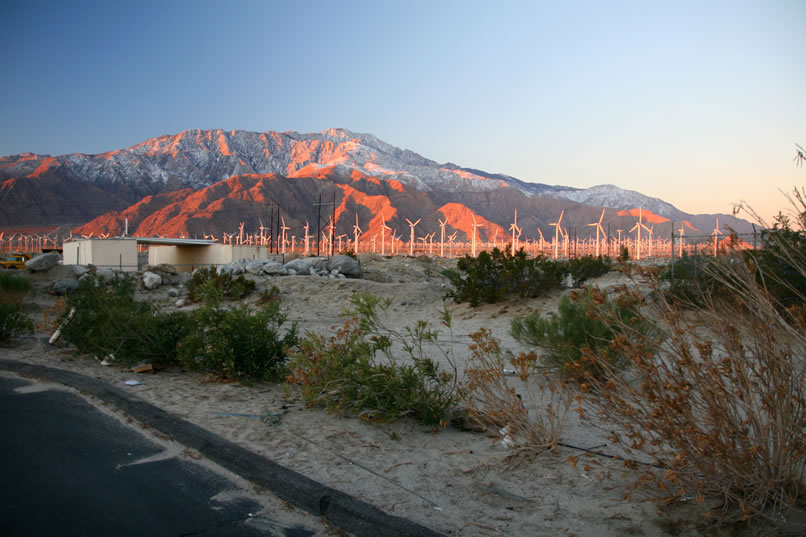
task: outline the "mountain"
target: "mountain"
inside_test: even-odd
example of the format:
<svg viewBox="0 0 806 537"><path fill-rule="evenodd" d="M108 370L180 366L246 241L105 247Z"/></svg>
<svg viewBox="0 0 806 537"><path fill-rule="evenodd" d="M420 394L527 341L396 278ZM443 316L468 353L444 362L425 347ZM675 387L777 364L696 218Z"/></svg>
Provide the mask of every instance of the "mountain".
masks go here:
<svg viewBox="0 0 806 537"><path fill-rule="evenodd" d="M439 219L461 211L455 204L461 204L475 216L499 227L483 230L492 234L508 230L516 208L525 238L552 231L550 225L564 209L564 225L580 227L580 234L591 231L584 226L598 219L602 207L610 208L604 221L622 226L635 219L630 215L618 217L616 213L641 207L670 221L686 220L707 232L715 217L687 215L664 201L609 185L582 189L525 182L511 176L462 167L451 163L440 164L409 150L397 148L369 134L359 134L343 129L331 129L318 133L193 130L151 139L129 148L96 155L72 154L53 157L28 153L0 158L0 226L80 224L83 231L120 229L122 217L138 223L144 233L222 233L232 229L233 221L265 220L267 203L275 202L291 220L310 220L309 208L322 196L336 195L338 207L350 200L359 207L361 195L373 198L359 213L360 224L372 214L373 223L386 202L393 222L396 217L402 230L406 219L424 218L417 233L433 232L439 228ZM355 215L346 207L340 215L353 214L351 223L338 222L350 233ZM743 220L730 220L739 232L751 227ZM729 215L720 215L720 222L729 223ZM467 212L455 222L466 222ZM469 231L449 224L464 234Z"/></svg>

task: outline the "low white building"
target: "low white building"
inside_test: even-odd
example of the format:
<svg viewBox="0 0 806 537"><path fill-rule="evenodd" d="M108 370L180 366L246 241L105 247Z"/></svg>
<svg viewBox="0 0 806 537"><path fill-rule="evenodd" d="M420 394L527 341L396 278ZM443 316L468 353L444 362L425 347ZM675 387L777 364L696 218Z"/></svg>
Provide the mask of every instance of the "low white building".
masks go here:
<svg viewBox="0 0 806 537"><path fill-rule="evenodd" d="M169 264L175 266L178 271L187 272L203 266L218 266L242 259L256 260L268 258L268 251L265 246L220 244L207 240L170 238L127 237L111 239L91 238L70 240L63 243L63 264L92 265L130 272L138 271L138 246L148 245L148 265Z"/></svg>
<svg viewBox="0 0 806 537"><path fill-rule="evenodd" d="M105 239L95 239L89 238L72 240L63 242L63 264L68 265L87 265L91 264L100 267L106 267L128 272L138 271L137 242L135 238Z"/></svg>
<svg viewBox="0 0 806 537"><path fill-rule="evenodd" d="M148 253L148 264L155 265L165 263L175 266L179 272L188 272L203 266L217 266L227 264L242 259L256 260L268 258L268 249L264 246L242 245L227 245L215 243L204 245L183 244L171 245L155 245L150 247Z"/></svg>

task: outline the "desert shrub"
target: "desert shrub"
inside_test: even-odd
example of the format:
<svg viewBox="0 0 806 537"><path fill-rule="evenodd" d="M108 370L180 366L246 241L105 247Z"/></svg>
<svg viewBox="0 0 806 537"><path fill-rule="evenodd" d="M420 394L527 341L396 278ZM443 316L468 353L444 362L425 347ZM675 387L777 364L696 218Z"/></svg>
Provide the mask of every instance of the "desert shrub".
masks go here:
<svg viewBox="0 0 806 537"><path fill-rule="evenodd" d="M235 277L228 273L218 274L215 267L205 267L195 270L187 284L188 298L191 302L198 302L219 303L225 300L235 300L243 298L250 294L255 289L256 285L254 281L248 280L242 275Z"/></svg>
<svg viewBox="0 0 806 537"><path fill-rule="evenodd" d="M611 271L613 267L612 261L606 256L594 256L588 255L577 258L573 258L567 261L567 269L572 278L574 287L578 287L585 283L588 279L601 276Z"/></svg>
<svg viewBox="0 0 806 537"><path fill-rule="evenodd" d="M730 262L723 257L717 258L698 255L693 256L685 255L661 268L659 275L660 281L666 284L663 288L667 298L693 307L702 306L706 297L719 295L723 297L731 296L729 290L720 284L719 280L711 277L710 266L716 263L731 262L739 260L732 256Z"/></svg>
<svg viewBox="0 0 806 537"><path fill-rule="evenodd" d="M346 321L336 335L329 337L312 333L307 333L290 363L289 383L300 385L307 405L322 406L336 412L349 415L358 415L366 419L389 421L410 417L430 426L446 425L456 403L457 376L451 353L443 349L438 341L439 332L423 321L399 331L388 325L388 309L391 302L370 294L355 294L350 298L351 306L345 311ZM442 370L436 361L428 355L429 350L440 354L454 367L452 372ZM393 355L398 349L408 356L410 363L400 363ZM450 315L446 311L442 318L443 325L450 329Z"/></svg>
<svg viewBox="0 0 806 537"><path fill-rule="evenodd" d="M5 342L16 336L33 333L34 328L34 323L22 310L22 305L18 302L10 302L0 301L0 342Z"/></svg>
<svg viewBox="0 0 806 537"><path fill-rule="evenodd" d="M533 455L552 450L557 446L568 411L572 403L571 391L563 389L563 384L548 376L545 371L537 367L537 356L533 353L522 353L517 356L502 351L498 342L487 328L483 328L470 335L473 342L470 346L471 354L467 364L466 380L461 390L461 398L470 414L483 424L490 424L497 428L502 440L515 450L513 460L522 455Z"/></svg>
<svg viewBox="0 0 806 537"><path fill-rule="evenodd" d="M91 278L81 281L78 290L67 297L67 307L61 318L63 325L62 333L65 340L73 344L81 351L105 357L111 354L117 362L126 365L155 361L165 363L173 362L176 358L176 346L189 327L188 315L182 312L168 313L158 313L150 304L135 301L135 279L128 277L120 277L106 283L101 279ZM74 311L68 322L69 311Z"/></svg>
<svg viewBox="0 0 806 537"><path fill-rule="evenodd" d="M630 256L629 249L627 245L621 245L617 259L617 261L621 263L625 263L630 260Z"/></svg>
<svg viewBox="0 0 806 537"><path fill-rule="evenodd" d="M647 351L656 344L650 334L644 334L605 308L600 308L600 317L629 335L618 341L618 349L634 366L631 382L610 369L610 353L593 351L587 355L604 374L587 379L591 390L585 401L612 430L611 441L631 452L639 452L652 457L661 468L643 472L636 484L659 494L664 501L693 497L700 503L707 503L709 516L733 520L762 519L765 526L777 523L790 506L803 500L806 457L806 325L801 317L787 315L779 299L758 283L765 280L761 267L740 262L704 264L706 275L731 292L726 296L704 293L694 303L702 304L692 311L661 292L661 279L649 272L644 278L657 300L649 305L652 316L664 325L668 336L656 353ZM806 263L792 265L806 277Z"/></svg>
<svg viewBox="0 0 806 537"><path fill-rule="evenodd" d="M621 352L621 342L634 332L640 333L646 342L658 336L658 331L651 322L640 315L639 308L643 298L639 295L622 293L614 300L609 299L604 292L593 286L564 296L559 303L557 313L549 317L541 316L539 311L525 317L514 317L511 322L511 333L515 339L522 343L538 347L542 351L541 360L544 365L559 372L562 376L583 380L589 376L601 376L604 372L601 367L602 362L607 364L606 372L623 369L631 365L627 353ZM623 326L629 326L631 331L624 331ZM589 358L592 353L596 355L596 359Z"/></svg>
<svg viewBox="0 0 806 537"><path fill-rule="evenodd" d="M179 363L191 370L200 370L219 374L227 378L250 378L266 380L276 380L284 377L288 351L298 344L296 322L281 334L281 329L287 318L280 310L279 300L271 300L254 313L245 306L226 309L208 305L194 312L191 329L179 343L177 351Z"/></svg>
<svg viewBox="0 0 806 537"><path fill-rule="evenodd" d="M34 332L34 323L22 310L22 300L31 288L30 280L22 276L5 272L0 272L0 341L6 342L13 337Z"/></svg>
<svg viewBox="0 0 806 537"><path fill-rule="evenodd" d="M543 256L529 260L522 249L513 255L495 248L491 252L483 251L475 258L469 255L458 260L457 265L458 272L448 271L444 272L451 282L453 289L447 294L458 302L468 301L472 306L477 306L481 303L494 303L512 296L516 296L533 298L549 290L561 287L566 270L558 263Z"/></svg>
<svg viewBox="0 0 806 537"><path fill-rule="evenodd" d="M6 271L0 271L0 302L20 302L23 298L31 289L31 283L26 277Z"/></svg>

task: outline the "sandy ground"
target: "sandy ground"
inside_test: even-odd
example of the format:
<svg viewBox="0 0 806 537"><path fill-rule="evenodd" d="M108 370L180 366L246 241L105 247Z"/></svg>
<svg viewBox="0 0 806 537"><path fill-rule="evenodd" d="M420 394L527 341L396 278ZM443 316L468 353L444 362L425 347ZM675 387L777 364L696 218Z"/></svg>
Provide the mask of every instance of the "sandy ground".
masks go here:
<svg viewBox="0 0 806 537"><path fill-rule="evenodd" d="M462 432L452 426L436 431L411 421L385 424L335 416L320 409L307 409L293 390L272 384L240 385L177 369L138 375L117 367L103 367L92 357L78 354L68 346L55 348L44 343L51 332L43 330L0 351L6 357L79 372L130 390L140 397L209 430L321 482L355 496L397 516L403 516L448 535L477 536L515 535L558 536L652 536L701 534L702 509L690 504L675 505L659 514L657 506L634 495L628 500L630 478L608 459L596 457L573 466L566 460L584 453L564 447L511 468L506 459L512 452L491 434ZM439 273L454 262L421 258L362 256L365 280L343 280L304 276L260 278L257 290L275 285L281 290L283 309L306 330L331 333L342 322L339 317L348 297L359 290L391 298L394 322L409 327L422 318L437 323L438 313L446 306L453 310L453 338L444 337L445 345L452 342L461 376L468 354L469 334L486 326L506 349L526 350L509 336L510 318L537 310L546 313L555 311L562 291L541 298L473 308L443 300L449 284ZM570 412L562 441L573 446L615 453L601 428L582 423ZM43 320L54 299L45 290L54 275L31 275L35 288L27 306L32 319ZM174 301L164 288L142 294L142 298L172 309ZM620 273L611 273L593 282L604 288L626 281ZM125 386L127 379L137 379L141 385ZM719 528L711 528L713 535L730 534ZM612 469L609 479L600 477Z"/></svg>

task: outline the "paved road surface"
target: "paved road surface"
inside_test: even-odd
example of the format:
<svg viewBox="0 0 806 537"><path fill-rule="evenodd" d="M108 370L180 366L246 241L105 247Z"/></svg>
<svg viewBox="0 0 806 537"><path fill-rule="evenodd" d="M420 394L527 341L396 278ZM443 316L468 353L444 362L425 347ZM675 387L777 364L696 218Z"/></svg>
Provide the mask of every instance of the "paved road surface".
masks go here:
<svg viewBox="0 0 806 537"><path fill-rule="evenodd" d="M104 536L267 536L304 537L330 534L317 518L300 511L289 513L276 498L248 492L242 483L237 483L184 455L180 445L159 442L96 408L78 395L50 384L40 384L14 377L0 376L0 497L0 533L5 536Z"/></svg>

